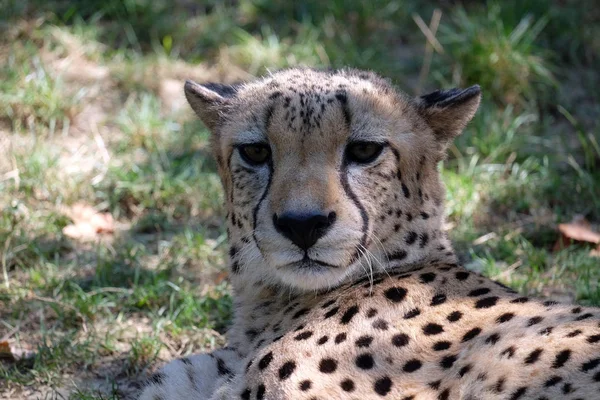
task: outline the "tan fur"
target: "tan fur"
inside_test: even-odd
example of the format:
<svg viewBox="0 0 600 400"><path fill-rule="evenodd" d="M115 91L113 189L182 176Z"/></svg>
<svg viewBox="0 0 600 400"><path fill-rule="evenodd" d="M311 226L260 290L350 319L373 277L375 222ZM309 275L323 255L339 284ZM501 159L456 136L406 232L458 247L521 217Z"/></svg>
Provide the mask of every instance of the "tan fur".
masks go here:
<svg viewBox="0 0 600 400"><path fill-rule="evenodd" d="M511 290L460 267L442 228L444 190L436 167L454 136L458 135L473 116L480 102L479 88L434 93L417 99L409 99L375 74L349 70L326 72L294 68L233 88L186 83L186 95L193 109L213 131L213 147L227 199L231 276L235 298L235 316L228 336L229 348L174 362L152 378L141 399L163 400L188 399L477 399L600 398L600 331L598 310L522 299ZM305 252L275 229L273 217L288 212L316 212L336 214L335 223ZM374 141L387 143L379 158L368 164L349 163L344 154L349 142ZM273 153L269 164L252 167L240 157L238 145L253 142L267 143Z"/></svg>

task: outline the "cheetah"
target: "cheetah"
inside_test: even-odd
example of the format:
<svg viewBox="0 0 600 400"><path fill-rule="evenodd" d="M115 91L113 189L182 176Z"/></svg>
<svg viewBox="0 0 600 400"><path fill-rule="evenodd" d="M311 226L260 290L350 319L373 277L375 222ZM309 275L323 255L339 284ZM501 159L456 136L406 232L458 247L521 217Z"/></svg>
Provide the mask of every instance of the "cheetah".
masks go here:
<svg viewBox="0 0 600 400"><path fill-rule="evenodd" d="M148 379L140 400L229 399L395 399L399 400L496 399L600 399L600 310L529 298L461 266L444 231L444 189L437 167L450 144L476 113L482 95L479 86L438 91L416 98L408 97L375 73L347 69L332 71L288 68L246 84L233 85L185 83L185 95L192 108L212 133L212 147L226 198L230 277L234 293L234 318L227 335L229 347L176 360Z"/></svg>

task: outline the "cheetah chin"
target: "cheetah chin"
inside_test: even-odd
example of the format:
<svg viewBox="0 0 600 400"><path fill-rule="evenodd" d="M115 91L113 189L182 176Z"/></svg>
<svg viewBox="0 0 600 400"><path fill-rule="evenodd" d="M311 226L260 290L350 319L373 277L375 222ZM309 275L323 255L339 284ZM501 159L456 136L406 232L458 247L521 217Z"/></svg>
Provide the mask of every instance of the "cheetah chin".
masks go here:
<svg viewBox="0 0 600 400"><path fill-rule="evenodd" d="M600 399L600 313L598 309L531 299L458 265L457 259L444 230L444 189L437 166L451 143L473 117L481 100L480 88L441 90L414 99L401 93L386 80L370 72L354 70L320 71L309 69L287 69L248 83L234 85L185 83L185 95L192 108L212 132L212 146L226 198L230 277L233 288L235 312L226 348L173 361L148 379L140 400L239 399L395 399L411 400L479 399Z"/></svg>

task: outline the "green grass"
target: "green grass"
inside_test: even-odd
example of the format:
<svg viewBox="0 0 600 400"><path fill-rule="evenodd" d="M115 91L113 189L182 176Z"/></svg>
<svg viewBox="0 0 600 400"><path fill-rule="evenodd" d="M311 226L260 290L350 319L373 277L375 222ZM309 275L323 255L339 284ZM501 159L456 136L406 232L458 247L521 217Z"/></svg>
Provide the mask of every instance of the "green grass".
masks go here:
<svg viewBox="0 0 600 400"><path fill-rule="evenodd" d="M435 53L423 88L481 83L485 99L474 121L456 142L441 169L448 188L447 207L450 234L465 264L522 292L600 306L598 260L589 256L590 247L581 244L553 253L558 224L583 215L597 230L600 225L600 110L598 60L600 15L592 2L531 0L438 5L410 0L272 2L267 0L213 1L198 3L139 0L115 1L5 1L0 9L0 151L0 282L0 339L34 354L15 363L0 361L0 397L7 392L12 398L69 399L93 400L131 398L137 382L168 359L221 346L232 311L231 293L224 274L226 252L223 199L215 164L208 150L209 133L181 103L180 86L169 93L169 85L189 77L200 81L241 79L291 65L372 68L412 91L422 68L426 39L412 18L418 14L427 24L437 6L443 15L437 36L444 54ZM90 243L64 235L72 206L82 202L115 217L115 234Z"/></svg>
<svg viewBox="0 0 600 400"><path fill-rule="evenodd" d="M450 63L446 58L443 63L452 66L453 83L463 85L476 81L487 90L487 94L496 100L506 104L517 104L538 99L536 92L556 83L550 70L550 53L536 45L536 40L548 23L547 15L536 20L531 14L526 14L515 24L506 23L501 17L502 5L492 3L487 10L476 13L469 13L461 7L451 13L451 23L442 25L441 34L441 43L449 53ZM443 64L438 67L438 73L443 73Z"/></svg>

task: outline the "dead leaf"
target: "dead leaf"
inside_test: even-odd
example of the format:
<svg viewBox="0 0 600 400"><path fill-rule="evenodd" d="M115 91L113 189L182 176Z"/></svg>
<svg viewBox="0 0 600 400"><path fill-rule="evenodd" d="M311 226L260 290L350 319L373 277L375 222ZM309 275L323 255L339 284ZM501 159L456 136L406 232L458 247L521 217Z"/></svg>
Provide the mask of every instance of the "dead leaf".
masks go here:
<svg viewBox="0 0 600 400"><path fill-rule="evenodd" d="M84 203L78 203L69 208L65 208L63 211L74 223L63 228L63 234L72 238L84 241L92 241L97 239L103 235L112 235L115 230L115 222L113 218L110 214L97 212L93 207Z"/></svg>
<svg viewBox="0 0 600 400"><path fill-rule="evenodd" d="M580 225L572 224L560 224L559 227L560 232L568 238L577 241L582 241L596 244L600 242L600 234L593 231L588 227Z"/></svg>
<svg viewBox="0 0 600 400"><path fill-rule="evenodd" d="M561 235L554 245L553 250L555 252L565 248L573 244L573 242L583 242L587 243L600 244L600 234L592 230L591 225L586 219L580 216L576 216L571 223L559 224L558 229ZM594 252L600 250L600 245L597 250L592 250L591 256Z"/></svg>
<svg viewBox="0 0 600 400"><path fill-rule="evenodd" d="M221 283L227 279L229 275L227 271L222 271L217 274L214 279L214 283L217 285Z"/></svg>
<svg viewBox="0 0 600 400"><path fill-rule="evenodd" d="M2 341L0 344L0 360L7 360L13 362L30 359L36 354L31 351L24 349L15 347L10 345L8 341Z"/></svg>

